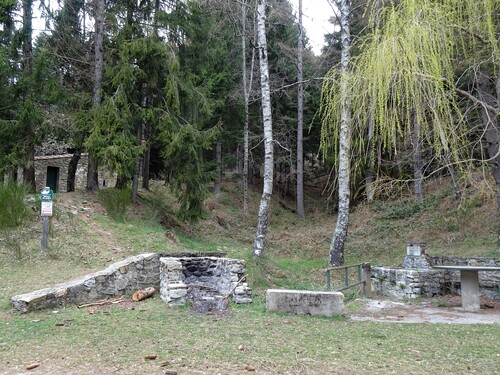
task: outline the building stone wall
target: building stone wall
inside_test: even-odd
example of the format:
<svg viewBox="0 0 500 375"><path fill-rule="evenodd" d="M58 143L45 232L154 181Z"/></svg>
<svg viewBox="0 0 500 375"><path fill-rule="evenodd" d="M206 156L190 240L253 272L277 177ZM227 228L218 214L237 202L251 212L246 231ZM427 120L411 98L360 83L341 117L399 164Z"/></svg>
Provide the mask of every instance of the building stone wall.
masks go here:
<svg viewBox="0 0 500 375"><path fill-rule="evenodd" d="M47 184L47 172L49 167L58 168L58 179L56 192L61 193L67 192L67 181L69 164L73 154L62 154L60 155L47 155L35 157L35 183L37 192L41 191ZM75 190L84 190L86 185L88 162L88 154L84 153L79 160L75 176ZM98 183L100 188L113 187L116 183L116 174L103 167L99 167L98 175L99 177ZM3 177L4 184L14 177L17 183L23 184L23 169L19 167L15 174L5 173Z"/></svg>
<svg viewBox="0 0 500 375"><path fill-rule="evenodd" d="M48 167L54 167L59 169L59 174L58 178L57 191L62 193L67 192L67 187L68 169L69 163L73 155L71 154L66 154L62 155L40 156L35 157L35 176L36 190L41 191L43 187L47 186L47 171ZM84 154L80 159L77 167L77 171L75 177L75 188L82 191L85 187L86 181L86 174L88 162L86 154Z"/></svg>

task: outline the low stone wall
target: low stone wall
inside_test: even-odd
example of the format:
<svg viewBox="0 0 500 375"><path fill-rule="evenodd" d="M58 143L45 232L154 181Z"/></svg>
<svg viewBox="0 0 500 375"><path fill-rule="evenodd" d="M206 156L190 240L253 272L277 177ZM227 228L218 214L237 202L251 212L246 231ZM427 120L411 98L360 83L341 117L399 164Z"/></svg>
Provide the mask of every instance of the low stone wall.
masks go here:
<svg viewBox="0 0 500 375"><path fill-rule="evenodd" d="M344 310L344 295L339 292L299 291L301 290L290 290L268 289L266 295L266 311L287 312L298 314L303 314L317 316L330 316L343 314Z"/></svg>
<svg viewBox="0 0 500 375"><path fill-rule="evenodd" d="M120 262L111 265L105 269L59 285L12 297L11 302L14 308L22 313L45 308L56 308L69 305L86 303L114 296L128 294L140 289L151 286L158 288L160 280L159 255L155 253L149 253L128 258Z"/></svg>
<svg viewBox="0 0 500 375"><path fill-rule="evenodd" d="M431 257L432 264L438 266L473 266L496 267L500 267L500 258L473 257L467 258L463 257L441 256ZM481 295L494 299L499 299L499 292L498 287L500 284L500 272L480 271L478 274ZM444 280L446 292L449 292L458 294L460 291L460 271L454 270L444 271Z"/></svg>
<svg viewBox="0 0 500 375"><path fill-rule="evenodd" d="M444 292L444 276L442 271L429 269L414 270L410 269L402 269L379 267L373 267L371 272L372 290L382 295L400 298L415 298L419 296L431 297L437 295L442 295Z"/></svg>
<svg viewBox="0 0 500 375"><path fill-rule="evenodd" d="M130 294L140 289L151 287L160 290L161 298L171 305L179 305L185 303L187 298L196 299L193 297L199 296L198 300L205 297L222 296L227 304L228 297L232 297L235 303L252 303L252 290L243 279L246 271L244 260L221 258L217 256L209 257L210 253L200 254L167 254L149 253L131 257L111 265L104 270L89 274L68 282L51 287L12 297L11 302L14 308L22 313L47 308L57 308L70 305L87 303L102 299ZM201 291L207 291L206 295L201 296ZM182 255L179 259L176 255Z"/></svg>
<svg viewBox="0 0 500 375"><path fill-rule="evenodd" d="M399 298L415 298L419 296L429 297L451 293L460 294L460 272L452 270L438 270L430 268L413 269L378 267L373 267L371 275L373 291L383 295ZM500 258L487 258L477 257L473 258L442 256L428 257L430 261L431 265L462 266L475 266L500 267ZM499 299L498 285L500 285L500 272L495 272L479 271L479 277L480 289L481 295L494 299Z"/></svg>

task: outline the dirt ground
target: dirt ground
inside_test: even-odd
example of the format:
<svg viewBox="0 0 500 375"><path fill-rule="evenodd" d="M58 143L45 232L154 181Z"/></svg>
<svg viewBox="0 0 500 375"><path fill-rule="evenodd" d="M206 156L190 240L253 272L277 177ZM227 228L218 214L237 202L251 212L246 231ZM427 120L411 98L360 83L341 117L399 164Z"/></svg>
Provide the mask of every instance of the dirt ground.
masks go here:
<svg viewBox="0 0 500 375"><path fill-rule="evenodd" d="M461 296L441 296L443 297L412 301L401 301L378 297L367 299L359 299L357 300L362 306L349 315L350 320L358 321L391 322L398 323L431 323L454 324L500 324L500 301L485 298L481 298L481 310L472 312L464 310L461 306Z"/></svg>

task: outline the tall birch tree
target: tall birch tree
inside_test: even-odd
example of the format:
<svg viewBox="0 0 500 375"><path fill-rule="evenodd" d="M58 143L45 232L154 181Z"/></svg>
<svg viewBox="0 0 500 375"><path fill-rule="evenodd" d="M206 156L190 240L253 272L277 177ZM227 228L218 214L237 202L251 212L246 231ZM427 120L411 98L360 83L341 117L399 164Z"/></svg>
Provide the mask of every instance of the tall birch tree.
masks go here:
<svg viewBox="0 0 500 375"><path fill-rule="evenodd" d="M350 165L351 131L351 90L349 69L351 56L350 50L351 46L351 41L349 20L351 9L350 0L341 0L339 4L341 29L341 61L339 71L332 69L329 76L322 89L323 100L327 103L321 107L324 128L330 126L330 122L339 122L338 147L338 214L337 221L330 246L329 265L341 265L344 261L344 249L349 221L350 207ZM321 147L326 147L323 139ZM340 80L340 87L337 86Z"/></svg>
<svg viewBox="0 0 500 375"><path fill-rule="evenodd" d="M259 208L256 235L253 247L253 252L254 256L261 257L264 253L264 245L267 229L270 203L273 187L274 160L273 147L273 140L272 119L270 93L269 74L266 33L266 0L258 0L257 5L257 21L258 43L261 88L262 112L264 135L265 158L264 161L264 176L263 191Z"/></svg>

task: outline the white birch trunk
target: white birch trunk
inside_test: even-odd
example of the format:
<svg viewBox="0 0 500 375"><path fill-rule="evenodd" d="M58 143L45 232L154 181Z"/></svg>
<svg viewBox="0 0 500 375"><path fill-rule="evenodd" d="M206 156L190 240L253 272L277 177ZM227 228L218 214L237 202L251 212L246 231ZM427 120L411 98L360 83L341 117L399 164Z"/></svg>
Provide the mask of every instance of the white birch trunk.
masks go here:
<svg viewBox="0 0 500 375"><path fill-rule="evenodd" d="M304 188L303 179L304 175L303 170L304 170L303 157L303 52L303 36L302 13L302 0L299 0L298 7L299 5L299 13L298 52L298 59L297 63L298 69L298 112L297 135L297 160L296 183L296 204L297 216L301 219L305 218L304 201Z"/></svg>
<svg viewBox="0 0 500 375"><path fill-rule="evenodd" d="M340 140L338 161L339 199L338 216L330 247L329 265L341 265L344 261L344 248L346 239L349 220L350 188L350 142L351 110L351 101L348 82L348 68L350 61L350 30L349 26L350 6L350 0L340 0L341 24L341 40L342 44L341 63L340 112Z"/></svg>
<svg viewBox="0 0 500 375"><path fill-rule="evenodd" d="M272 119L270 97L269 76L267 52L267 45L265 29L266 13L265 15L266 4L266 0L258 0L257 10L258 26L258 42L261 85L262 107L265 152L263 192L259 208L257 229L255 241L253 247L253 255L259 257L263 255L265 238L267 231L269 209L273 185L273 169L274 165L273 148Z"/></svg>

